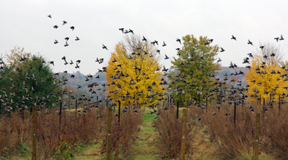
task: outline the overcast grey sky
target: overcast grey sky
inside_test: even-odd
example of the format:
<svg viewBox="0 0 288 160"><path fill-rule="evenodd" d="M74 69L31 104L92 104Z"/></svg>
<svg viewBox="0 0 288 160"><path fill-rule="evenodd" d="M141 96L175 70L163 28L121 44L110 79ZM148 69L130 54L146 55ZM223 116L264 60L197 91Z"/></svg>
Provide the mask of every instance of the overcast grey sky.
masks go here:
<svg viewBox="0 0 288 160"><path fill-rule="evenodd" d="M0 0L0 54L9 53L15 46L24 47L26 52L43 55L46 59L55 61L55 67L52 67L54 72L68 70L68 72L75 72L78 70L86 74L90 73L94 74L101 68L107 64L110 57L110 52L114 50L116 43L124 39L124 35L117 29L121 27L127 29L132 28L135 34L143 35L150 41L158 40L162 44L163 40L168 44L164 48L160 47L162 58L166 54L170 57L176 56L176 48L181 46L176 42L176 38L180 38L188 34L192 34L197 37L204 36L214 39L213 44L217 44L227 50L217 56L222 59L222 65L227 66L232 62L242 66L242 62L247 53L255 51L255 46L259 46L259 42L269 42L281 47L282 51L286 53L288 47L286 40L276 43L274 38L283 34L284 38L288 37L288 22L287 18L288 12L288 1L282 0L275 0L271 1L265 0L179 0L133 0L129 1L109 0L83 0L79 1L71 0ZM66 56L68 61L73 60L81 59L80 68L76 70L74 65L70 65L64 66L64 62L60 58ZM96 57L105 59L104 63L100 65L95 62ZM64 38L68 36L70 38L68 47L64 47ZM170 67L171 63L166 60L161 60L161 64ZM254 43L254 47L247 44L248 38ZM108 47L109 51L102 50L102 43ZM236 41L231 40L232 33L238 39ZM77 35L81 40L77 42L73 40ZM76 30L72 31L68 27L74 25ZM60 42L56 45L53 43L56 38ZM67 21L66 25L62 26L63 19ZM284 54L284 60L288 60L288 55ZM52 20L46 16L52 14ZM53 28L54 25L59 25L58 29Z"/></svg>

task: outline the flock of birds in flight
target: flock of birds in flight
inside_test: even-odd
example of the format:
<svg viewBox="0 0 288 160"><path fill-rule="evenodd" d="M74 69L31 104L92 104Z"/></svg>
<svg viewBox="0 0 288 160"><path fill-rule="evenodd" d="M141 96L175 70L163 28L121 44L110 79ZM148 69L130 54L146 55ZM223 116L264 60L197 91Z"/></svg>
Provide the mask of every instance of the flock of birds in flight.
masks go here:
<svg viewBox="0 0 288 160"><path fill-rule="evenodd" d="M130 29L119 28L119 32L120 31L124 34L130 34L128 33L134 34L134 30ZM253 57L252 53L247 53L248 57L244 57L243 64L247 63L248 64L250 63L248 58L253 58ZM240 75L244 75L244 72L240 70L237 74L237 71L235 70L235 73L231 73L230 75L234 75L235 76ZM282 34L278 37L275 37L276 42L284 40L284 38ZM104 58L96 58L95 62L97 62L100 64L104 62ZM233 69L238 68L236 64L231 62L229 68ZM67 37L63 39L67 40L66 41L64 45L64 47L66 47L70 44L68 44L69 37ZM212 43L214 39L210 39L206 41L205 45L208 45ZM156 45L159 46L159 44L157 40L155 40L150 43L154 46ZM99 72L107 72L106 67L101 68L103 69L98 69ZM79 63L82 61L78 60L77 59L75 69L79 68ZM65 56L61 58L64 60L64 65L67 65L68 63ZM142 41L147 43L148 42L147 38L143 35ZM88 75L85 80L85 81L89 81L89 79L92 79L92 75ZM102 49L107 50L108 52L108 48L106 45L102 44ZM247 44L253 46L253 43L249 38ZM176 37L176 42L180 44L181 46L181 39L177 38ZM232 34L231 40L233 40L237 41L237 38L233 35ZM223 52L226 50L223 48L221 46L219 52ZM227 72L223 75L225 76L224 80L228 80L227 77ZM167 45L164 40L162 46L163 47L167 46ZM64 20L62 24L62 26L67 24L68 23ZM72 26L69 28L73 31L76 27ZM170 58L165 54L165 58L163 59L167 60ZM169 70L164 67L165 68L161 71L167 72ZM79 37L76 37L75 41L80 41ZM271 53L271 57L275 57L275 53ZM56 25L52 27L56 29L59 27ZM217 61L218 63L222 61L221 60L220 57ZM160 50L158 49L155 51L160 54ZM59 41L55 40L54 44L57 44L58 42ZM72 78L76 77L72 73L71 78ZM92 90L93 93L97 93L90 88L89 92L90 91ZM264 49L264 46L260 46L260 49ZM268 59L267 55L264 55L264 58ZM52 15L48 15L49 18L52 18ZM72 66L73 62L71 59L70 66L71 64ZM81 88L82 87L78 85L77 89ZM155 109L151 114L156 113ZM114 58L113 62L114 62L118 61ZM250 69L250 65L245 67ZM177 51L181 50L179 49L181 48L176 48ZM135 53L131 53L131 55L136 55ZM53 61L49 63L54 65ZM98 74L96 78L100 79ZM180 56L180 54L178 51L177 55ZM164 84L168 84L165 80ZM213 116L217 113L213 112ZM158 67L156 71L160 70ZM68 71L64 71L65 74ZM105 88L105 84L102 85ZM165 72L164 76L167 75ZM152 53L150 57L154 56L152 55ZM108 86L111 84L106 84ZM103 91L106 91L104 88ZM240 82L242 81L238 81L238 82L242 83ZM203 59L203 57L200 58ZM230 81L233 82L233 80ZM240 85L237 86L241 86L241 84ZM144 53L147 54L149 53ZM220 85L221 87L221 82Z"/></svg>
<svg viewBox="0 0 288 160"><path fill-rule="evenodd" d="M103 87L102 91L105 92L106 90L105 86L109 86L112 84L104 84L100 85L96 83L94 83L86 85L89 89L89 93L97 95L96 91L92 90L94 86L101 86ZM130 29L119 28L119 32L120 31L124 34L130 34L128 33L134 34L134 30ZM248 64L250 63L248 58L253 58L253 57L252 53L248 53L248 57L244 57L243 64L247 63ZM71 62L67 61L66 55L61 58L64 62L64 65L70 64L70 66L74 64L72 60L70 61ZM245 75L243 74L245 73L240 70L237 74L236 69L234 73L229 74L234 76L241 75ZM87 98L83 94L81 99L79 100L83 100L90 101L90 103L93 96ZM275 37L276 42L284 40L284 38L282 34L278 37ZM95 61L96 62L100 64L104 62L104 58L99 58L97 57ZM84 78L86 82L93 79L93 75L88 75ZM70 38L66 37L64 38L65 42L64 47L68 47L69 46L68 42ZM164 76L170 76L167 74L168 70L165 66L164 66L162 70L164 72ZM233 69L238 68L236 64L231 62L230 66L228 67ZM81 60L76 60L76 62L75 69L80 68L79 64L81 63ZM213 39L208 39L205 44L206 45L210 45L213 41ZM150 43L154 46L156 45L159 46L159 44L157 40L155 40ZM107 72L107 68L103 67L102 69L98 69L98 72ZM184 79L185 75L180 75L180 74L175 77L178 77L183 83L183 77ZM225 83L221 82L220 83L220 78L216 78L220 87ZM108 51L108 47L106 45L102 44L102 49L103 49ZM162 77L161 82L161 84L166 85L168 84ZM148 42L147 38L143 36L141 41L149 43ZM182 45L181 39L177 38L176 37L176 42ZM253 46L253 42L248 39L248 40L247 44ZM233 35L232 34L231 40L233 40L237 41L237 38ZM67 21L63 20L62 26L67 25ZM224 52L225 50L224 48L220 47L220 51L218 52ZM152 110L151 114L156 113L156 111L152 105L153 112ZM225 76L224 80L228 80L227 77L227 72L223 75ZM68 80L66 78L61 82L65 82L63 84L65 85ZM162 47L168 46L167 45L163 40ZM79 41L81 39L80 38L76 36L75 41ZM70 28L73 32L75 28L76 27L72 26ZM169 58L165 53L165 60L166 60L170 59ZM70 74L71 79L72 78L76 77L75 76L74 74ZM55 40L54 43L56 45L59 43L58 40ZM134 55L134 56L138 55L135 53L131 53L130 57ZM57 29L59 25L54 25L53 28ZM271 57L275 57L275 53L271 53ZM54 65L54 61L49 61L50 64ZM167 98L163 99L163 96L164 95L160 95L162 98L161 100L167 100ZM98 73L95 78L98 79L100 78ZM241 81L238 81L238 86L241 86ZM77 89L81 88L83 86L77 85ZM219 88L214 90L219 93L220 92ZM160 54L160 50L158 49L155 51ZM55 73L54 76L59 76L59 73ZM198 92L202 90L201 89L197 88L196 89ZM180 52L180 47L175 49ZM259 46L262 50L265 46ZM267 55L264 55L264 58L268 59ZM217 61L217 63L221 61L220 57ZM103 103L100 99L97 103ZM160 71L161 70L157 67L156 71ZM184 91L178 87L177 90ZM52 15L48 15L49 18L52 18ZM232 94L236 94L236 91L233 91ZM114 59L113 61L114 63L118 60ZM232 87L232 90L238 89ZM180 53L178 52L177 55L180 56ZM149 57L153 57L152 53ZM183 61L180 65L184 65ZM246 68L250 68L250 66L246 66ZM98 91L102 90L98 87ZM72 96L72 99L76 99L76 98ZM213 112L213 116L217 113ZM203 57L201 57L200 60L203 60ZM65 74L67 74L67 71L64 71ZM132 86L134 84L130 82ZM128 91L126 95L129 95ZM123 109L127 111L127 108ZM165 111L168 108L164 108ZM137 110L135 110L135 113L137 113ZM241 92L243 93L243 88ZM22 58L25 60L25 57ZM200 66L198 67L202 67L204 66ZM215 75L211 77L215 77ZM208 82L204 82L202 83L206 83ZM171 85L167 87L171 87ZM233 82L233 80L230 81ZM197 102L194 103L197 104ZM86 112L85 109L84 112ZM241 96L240 99L242 98Z"/></svg>

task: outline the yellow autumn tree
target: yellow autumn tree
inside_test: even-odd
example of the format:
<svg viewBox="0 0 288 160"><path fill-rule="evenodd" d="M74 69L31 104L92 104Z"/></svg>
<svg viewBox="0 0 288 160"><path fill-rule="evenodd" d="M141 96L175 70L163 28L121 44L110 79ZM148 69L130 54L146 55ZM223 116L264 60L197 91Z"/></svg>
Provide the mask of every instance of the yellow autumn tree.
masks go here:
<svg viewBox="0 0 288 160"><path fill-rule="evenodd" d="M111 53L111 57L108 64L107 68L106 77L109 85L107 88L108 94L107 96L115 102L120 100L122 105L133 104L144 106L155 105L160 99L160 101L164 100L165 96L163 94L165 90L161 84L161 76L160 67L156 53L155 48L146 42L142 42L139 38L135 37L127 37L126 43L120 42L115 46L115 51Z"/></svg>
<svg viewBox="0 0 288 160"><path fill-rule="evenodd" d="M252 61L251 67L248 71L245 76L245 79L249 86L248 88L248 92L249 98L247 99L251 101L260 100L261 104L265 103L268 99L271 103L274 99L278 100L279 96L285 95L287 94L288 80L286 71L282 68L276 64L271 64L269 65L265 64L264 59L260 56L256 55ZM284 100L288 100L287 96Z"/></svg>

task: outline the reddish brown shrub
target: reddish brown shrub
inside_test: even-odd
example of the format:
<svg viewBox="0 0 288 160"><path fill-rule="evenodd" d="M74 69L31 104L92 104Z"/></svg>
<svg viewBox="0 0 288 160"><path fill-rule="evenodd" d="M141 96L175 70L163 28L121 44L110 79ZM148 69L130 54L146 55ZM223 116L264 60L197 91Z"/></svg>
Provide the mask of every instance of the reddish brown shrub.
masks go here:
<svg viewBox="0 0 288 160"><path fill-rule="evenodd" d="M111 150L115 152L115 159L119 156L124 157L122 158L127 158L128 156L131 152L131 145L136 141L138 133L138 127L142 122L142 112L140 108L135 109L129 108L126 113L121 112L120 116L121 116L120 122L122 124L119 126L118 118L114 112L112 115L112 124L111 137L112 135ZM105 153L107 148L106 146L107 144L107 140L106 138L103 142L102 147L102 153ZM107 130L105 130L103 135L107 135ZM137 113L133 112L137 110ZM107 122L104 123L107 125Z"/></svg>
<svg viewBox="0 0 288 160"><path fill-rule="evenodd" d="M159 154L160 154L162 158L178 158L180 157L180 153L182 137L182 121L183 119L179 117L177 120L176 115L176 108L170 105L171 106L166 106L167 110L162 109L161 111L160 109L160 115L157 116L157 120L153 122L153 124L157 133L159 133L156 138L155 144L159 149ZM193 152L192 147L192 143L190 142L193 142L194 134L193 125L190 123L192 119L191 119L188 115L186 120L188 124L186 128L186 135L185 133L186 141L186 148L185 153L189 155Z"/></svg>

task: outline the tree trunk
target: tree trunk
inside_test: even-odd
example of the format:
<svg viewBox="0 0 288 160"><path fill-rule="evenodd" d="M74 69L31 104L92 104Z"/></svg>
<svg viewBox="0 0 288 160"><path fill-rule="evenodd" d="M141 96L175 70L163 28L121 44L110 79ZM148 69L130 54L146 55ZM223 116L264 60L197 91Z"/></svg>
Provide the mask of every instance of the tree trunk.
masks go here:
<svg viewBox="0 0 288 160"><path fill-rule="evenodd" d="M177 110L176 117L178 120L179 114L179 99L177 102Z"/></svg>

